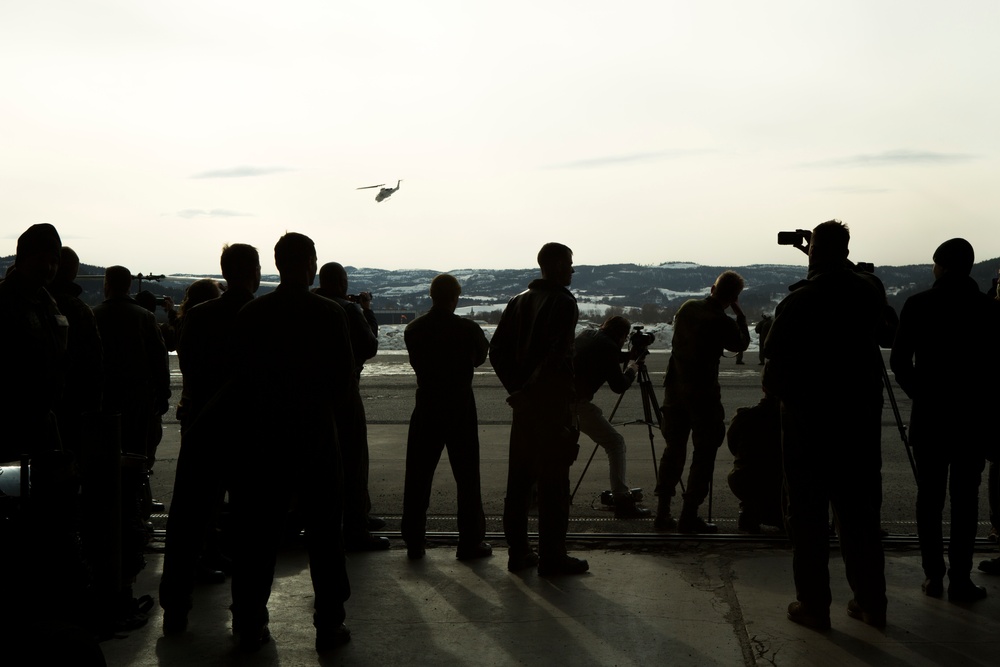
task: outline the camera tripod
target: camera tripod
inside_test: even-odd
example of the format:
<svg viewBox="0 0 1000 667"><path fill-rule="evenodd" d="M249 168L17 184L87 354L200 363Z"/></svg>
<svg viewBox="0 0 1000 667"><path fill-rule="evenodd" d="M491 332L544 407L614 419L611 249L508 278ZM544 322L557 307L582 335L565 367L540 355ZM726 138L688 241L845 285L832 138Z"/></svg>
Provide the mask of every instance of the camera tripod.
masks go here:
<svg viewBox="0 0 1000 667"><path fill-rule="evenodd" d="M879 357L881 362L883 383L887 393L898 431L906 453L915 481L919 483L918 470L912 453L907 434L906 426L903 421L897 404L892 386L885 363L880 351Z"/></svg>
<svg viewBox="0 0 1000 667"><path fill-rule="evenodd" d="M654 477L658 483L658 473L653 426L659 430L662 420L662 414L656 399L655 394L648 370L644 362L645 352L636 361L638 369L636 379L640 389L643 411L643 419L623 423L623 425L636 424L646 424L651 448ZM570 496L571 504L580 485L589 468L600 445L596 444ZM611 412L607 418L608 422L612 421L628 389L619 395Z"/></svg>

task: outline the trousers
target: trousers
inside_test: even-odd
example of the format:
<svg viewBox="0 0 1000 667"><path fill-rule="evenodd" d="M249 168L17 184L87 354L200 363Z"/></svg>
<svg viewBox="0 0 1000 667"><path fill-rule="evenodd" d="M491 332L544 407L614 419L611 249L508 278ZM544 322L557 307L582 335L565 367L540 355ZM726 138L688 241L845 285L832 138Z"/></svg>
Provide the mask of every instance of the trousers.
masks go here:
<svg viewBox="0 0 1000 667"><path fill-rule="evenodd" d="M566 534L568 530L570 482L569 469L578 452L578 445L568 443L565 432L572 427L573 418L569 404L552 406L529 404L514 407L510 437L508 475L503 520L505 537L512 555L522 555L530 549L528 541L528 513L531 502L532 487L537 485L539 560L556 561L566 556Z"/></svg>
<svg viewBox="0 0 1000 667"><path fill-rule="evenodd" d="M581 401L576 404L579 421L580 431L589 437L606 452L609 464L610 488L615 496L621 496L628 495L630 489L626 480L626 444L624 438L604 416L600 408L595 405L590 401Z"/></svg>
<svg viewBox="0 0 1000 667"><path fill-rule="evenodd" d="M296 456L282 461L279 474L269 478L265 487L254 473L259 470L250 462L243 462L231 483L230 498L234 529L232 600L233 627L235 632L254 631L268 623L267 605L274 577L277 552L284 522L291 507L296 505L304 525L304 535L314 593L314 624L318 627L338 627L345 617L344 602L350 597L351 591L347 572L341 525L343 513L343 478L336 450L322 451L318 449L297 452Z"/></svg>
<svg viewBox="0 0 1000 667"><path fill-rule="evenodd" d="M662 410L662 421L661 428L666 444L659 468L659 482L657 491L661 498L675 495L677 485L681 478L687 454L687 445L690 437L692 448L692 459L686 488L683 497L685 507L696 508L707 498L712 480L717 452L725 438L725 417L721 400L715 396L696 396L668 386Z"/></svg>
<svg viewBox="0 0 1000 667"><path fill-rule="evenodd" d="M477 413L474 398L463 401L423 401L419 398L410 419L407 443L401 533L407 545L422 547L426 530L426 514L430 499L434 475L442 453L446 448L457 492L459 543L477 545L485 535L485 518L481 499L480 454Z"/></svg>
<svg viewBox="0 0 1000 667"><path fill-rule="evenodd" d="M884 570L885 563L881 537L880 512L882 500L881 481L881 403L831 407L824 410L811 410L805 407L790 407L784 401L781 408L783 465L787 492L786 523L793 546L793 576L798 600L811 609L828 610L832 601L829 570L829 506L833 508L847 578L858 604L869 613L885 612L887 603Z"/></svg>
<svg viewBox="0 0 1000 667"><path fill-rule="evenodd" d="M948 543L948 574L950 579L967 579L972 569L974 547L978 524L979 489L985 464L983 444L987 437L976 427L978 416L967 419L955 418L959 411L929 412L916 401L911 416L910 431L914 457L918 469L916 512L918 535L924 572L927 578L942 578L946 572L942 524L946 494L950 499L951 528Z"/></svg>

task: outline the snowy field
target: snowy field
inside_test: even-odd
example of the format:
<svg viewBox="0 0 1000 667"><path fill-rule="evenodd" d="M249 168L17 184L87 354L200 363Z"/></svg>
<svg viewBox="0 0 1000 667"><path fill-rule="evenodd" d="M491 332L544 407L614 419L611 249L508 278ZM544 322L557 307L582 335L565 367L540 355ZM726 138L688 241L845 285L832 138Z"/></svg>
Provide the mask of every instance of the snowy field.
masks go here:
<svg viewBox="0 0 1000 667"><path fill-rule="evenodd" d="M406 355L403 333L406 324L398 325L381 325L379 331L379 354L365 365L364 375L388 375L411 374L413 369L406 363L399 363ZM643 332L653 334L656 340L648 347L653 354L669 352L673 333L673 325L661 323L647 323L632 321L633 326L643 326ZM581 318L601 319L611 305L603 303L578 302ZM475 306L467 306L456 309L456 314L463 316L491 311L502 311L507 303L483 303ZM760 346L757 336L751 326L750 335L751 339L747 354L755 355ZM595 329L598 325L591 322L581 322L576 329L577 335L588 329ZM491 339L496 326L479 322L486 334L487 338ZM700 292L688 294L691 298L704 298L708 292L704 290Z"/></svg>
<svg viewBox="0 0 1000 667"><path fill-rule="evenodd" d="M405 351L403 336L404 324L398 325L381 325L379 329L379 353L386 351ZM640 325L644 326L643 333L652 333L655 337L654 343L650 346L650 350L669 350L673 331L671 325L662 323L646 325L635 321L632 326ZM491 338L496 327L493 325L480 323L488 339ZM577 325L577 334L588 329L596 329L597 325L589 323L582 323ZM756 339L754 333L751 329L751 350L756 350Z"/></svg>
<svg viewBox="0 0 1000 667"><path fill-rule="evenodd" d="M413 372L409 364L400 362L406 359L406 354L403 335L404 325L381 325L379 332L379 351L377 356L365 364L363 375L368 376L391 375L407 375ZM673 332L672 325L658 323L644 326L643 331L654 334L655 340L650 349L652 355L669 351ZM759 346L757 335L751 327L750 333L751 341L746 354L755 361ZM480 324L484 330L488 339L492 337L496 325ZM594 324L586 323L577 326L577 334L587 329L596 328ZM492 373L488 368L485 372Z"/></svg>

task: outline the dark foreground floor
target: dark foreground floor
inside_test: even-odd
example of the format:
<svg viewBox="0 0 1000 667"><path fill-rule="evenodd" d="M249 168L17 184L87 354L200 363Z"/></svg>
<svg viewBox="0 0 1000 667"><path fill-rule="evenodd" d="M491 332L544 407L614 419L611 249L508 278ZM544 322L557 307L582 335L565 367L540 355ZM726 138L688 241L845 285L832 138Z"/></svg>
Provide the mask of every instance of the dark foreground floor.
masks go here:
<svg viewBox="0 0 1000 667"><path fill-rule="evenodd" d="M834 665L996 665L1000 656L1000 579L975 574L973 579L989 588L990 598L967 607L922 595L919 557L913 549L888 552L887 564L890 606L888 627L882 632L846 616L849 593L838 556L833 563L833 630L822 634L790 623L784 615L793 596L790 553L784 549L699 543L692 540L644 552L595 549L574 552L590 560L591 573L579 577L541 578L533 571L518 575L507 573L505 553L470 564L456 561L452 547L431 548L423 562L409 562L402 547L379 553L351 555L350 572L354 594L348 605L348 621L354 639L336 652L321 658L314 652L311 619L312 592L304 553L294 549L282 554L270 606L273 641L251 656L239 653L231 639L228 584L200 587L189 633L177 638L162 638L158 611L147 627L101 644L110 665L496 665ZM154 554L136 589L154 588L163 558Z"/></svg>
<svg viewBox="0 0 1000 667"><path fill-rule="evenodd" d="M577 545L574 554L589 559L592 572L580 577L542 579L533 572L508 574L502 540L494 537L495 557L469 564L456 561L451 545L429 549L424 562L410 562L398 537L389 552L351 555L349 564L353 595L347 606L353 641L323 659L313 651L312 592L304 554L294 549L282 554L270 604L273 641L255 655L238 654L231 639L228 584L200 588L189 632L179 638L162 638L158 607L147 627L101 644L110 665L196 666L201 665L558 665L726 665L1000 665L1000 579L973 573L974 581L989 588L989 598L968 607L925 597L919 589L923 576L917 551L910 546L887 551L888 627L881 632L845 615L849 592L837 551L833 556L833 630L821 634L788 622L784 611L794 598L790 553L784 543L734 544L692 541L646 544L624 534L652 534L651 521L615 522L595 501L607 483L606 459L600 452L573 505L571 532L622 534L615 548ZM384 424L370 427L373 501L391 531L398 531L405 452L406 424ZM484 503L491 530L498 530L506 469L507 425L482 426ZM454 482L444 457L436 475L429 528L454 531ZM167 425L152 482L155 496L169 503L179 442L175 425ZM650 491L653 484L649 444L643 427L628 427L630 481ZM736 507L718 465L714 514L723 531L735 529ZM912 496L896 494L899 508L890 512L888 490L883 525L895 534L912 532ZM156 593L163 554L153 553L135 585L136 594ZM281 472L262 466L261 488L266 494L269 476ZM577 464L570 475L575 483L581 467ZM983 550L976 560L997 555Z"/></svg>

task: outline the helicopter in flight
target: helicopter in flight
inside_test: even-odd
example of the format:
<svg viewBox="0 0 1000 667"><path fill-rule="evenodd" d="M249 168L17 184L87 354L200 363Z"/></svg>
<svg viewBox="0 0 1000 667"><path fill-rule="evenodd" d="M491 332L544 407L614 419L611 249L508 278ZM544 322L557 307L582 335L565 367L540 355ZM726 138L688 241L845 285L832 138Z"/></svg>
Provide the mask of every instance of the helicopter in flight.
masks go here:
<svg viewBox="0 0 1000 667"><path fill-rule="evenodd" d="M375 202L381 202L389 197L398 190L402 179L398 180L395 188L390 188L384 187L385 184L380 184L355 188L358 190L376 188L381 188L375 198Z"/></svg>

